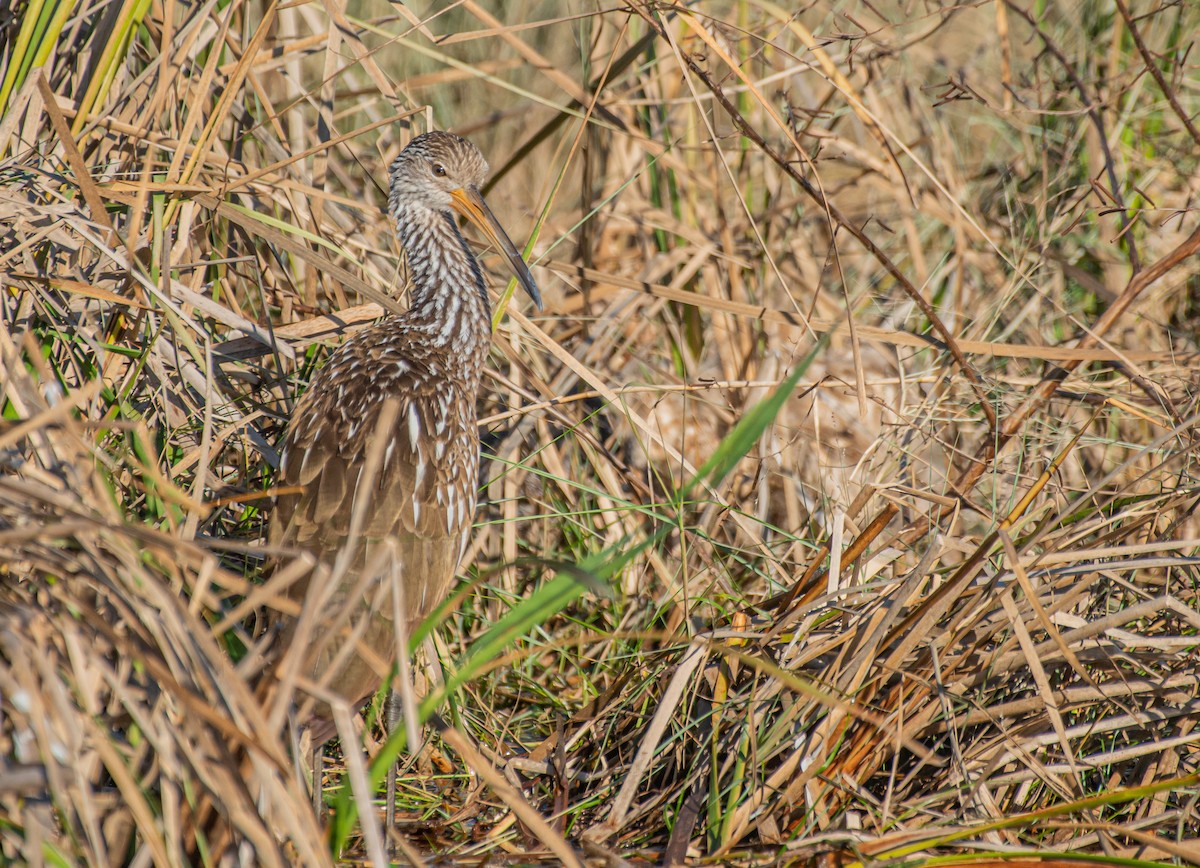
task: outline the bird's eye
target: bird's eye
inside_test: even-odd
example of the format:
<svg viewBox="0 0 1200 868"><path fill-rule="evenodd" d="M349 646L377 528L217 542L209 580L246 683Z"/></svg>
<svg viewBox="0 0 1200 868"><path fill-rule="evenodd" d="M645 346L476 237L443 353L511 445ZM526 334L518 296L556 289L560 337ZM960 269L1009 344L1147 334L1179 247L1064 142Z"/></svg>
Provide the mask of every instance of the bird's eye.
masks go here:
<svg viewBox="0 0 1200 868"><path fill-rule="evenodd" d="M447 175L447 171L445 167L440 163L433 163L432 170L435 176L440 177L444 177Z"/></svg>

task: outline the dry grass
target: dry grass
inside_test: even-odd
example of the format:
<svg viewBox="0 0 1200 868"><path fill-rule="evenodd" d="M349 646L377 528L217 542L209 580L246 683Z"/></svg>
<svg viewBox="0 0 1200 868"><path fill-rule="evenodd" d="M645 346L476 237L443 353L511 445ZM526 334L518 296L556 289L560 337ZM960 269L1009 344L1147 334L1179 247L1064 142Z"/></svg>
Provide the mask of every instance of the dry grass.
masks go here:
<svg viewBox="0 0 1200 868"><path fill-rule="evenodd" d="M439 711L441 732L401 783L400 855L482 860L845 865L1157 863L1200 866L1200 473L1197 468L1200 140L1199 7L1162 2L1026 3L815 2L795 16L764 0L679 7L460 3L437 15L397 4L68 4L32 0L0 15L0 464L0 859L61 864L321 864L383 851L370 770L353 750L325 786L338 811L329 835L312 812L286 719L304 684L266 699L252 689L271 650L255 629L272 593L258 585L276 444L293 399L342 331L366 324L402 295L400 255L381 210L386 161L429 122L470 135L497 170L491 202L515 239L530 238L549 310L532 320L515 304L499 319L482 408L489 473L462 598L439 629L428 711ZM313 569L303 552L284 571Z"/></svg>

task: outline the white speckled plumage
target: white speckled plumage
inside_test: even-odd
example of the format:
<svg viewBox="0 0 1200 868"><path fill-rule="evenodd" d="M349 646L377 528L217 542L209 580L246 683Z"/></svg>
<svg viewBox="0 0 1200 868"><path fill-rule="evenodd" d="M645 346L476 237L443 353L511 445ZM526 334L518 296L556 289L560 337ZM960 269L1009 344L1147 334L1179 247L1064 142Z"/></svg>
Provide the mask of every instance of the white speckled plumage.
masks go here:
<svg viewBox="0 0 1200 868"><path fill-rule="evenodd" d="M408 258L411 281L410 309L348 339L317 374L296 407L283 446L279 484L298 490L278 497L272 529L272 544L310 549L330 567L345 546L370 444L376 436L388 437L360 537L355 541L351 566L335 590L330 613L352 608L351 622L368 619L361 641L373 649L374 655L343 655L332 673L341 643L336 636L317 643L308 654L304 673L356 704L376 691L383 675L378 662L395 659L393 605L380 605L379 582L401 581L408 630L412 628L445 597L466 544L474 510L479 463L476 399L482 369L490 344L490 307L481 269L456 225L455 209L479 226L501 250L539 307L541 302L529 271L478 193L489 168L476 148L460 136L435 131L415 138L390 166L389 210ZM385 541L396 560L363 585L361 573ZM399 403L395 422L388 431L379 432L379 414L388 397ZM319 708L314 726L320 740L331 733L320 719L328 712ZM308 582L298 582L288 593L300 602L308 592ZM289 642L296 622L288 623L283 642Z"/></svg>

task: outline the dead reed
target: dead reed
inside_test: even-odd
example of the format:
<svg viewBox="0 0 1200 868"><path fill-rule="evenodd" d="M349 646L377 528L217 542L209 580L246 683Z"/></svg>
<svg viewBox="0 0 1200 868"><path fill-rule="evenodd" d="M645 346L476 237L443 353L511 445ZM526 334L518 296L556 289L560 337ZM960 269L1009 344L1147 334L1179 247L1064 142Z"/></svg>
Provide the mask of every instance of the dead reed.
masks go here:
<svg viewBox="0 0 1200 868"><path fill-rule="evenodd" d="M304 685L263 698L262 609L280 602L259 582L277 442L295 396L341 334L403 304L401 256L382 210L385 165L412 133L433 125L468 134L493 162L492 202L516 240L529 238L549 310L534 320L499 301L481 436L490 462L463 592L438 628L426 710L442 722L401 787L400 855L627 864L1200 865L1200 474L1197 463L1200 138L1199 8L1190 3L818 2L797 10L764 0L674 6L451 3L447 5L22 1L0 17L0 859L35 864L324 864L383 852L373 789L384 767L345 750L346 774L325 781L336 813L327 832L312 812L286 720ZM305 553L288 553L291 577L314 567Z"/></svg>

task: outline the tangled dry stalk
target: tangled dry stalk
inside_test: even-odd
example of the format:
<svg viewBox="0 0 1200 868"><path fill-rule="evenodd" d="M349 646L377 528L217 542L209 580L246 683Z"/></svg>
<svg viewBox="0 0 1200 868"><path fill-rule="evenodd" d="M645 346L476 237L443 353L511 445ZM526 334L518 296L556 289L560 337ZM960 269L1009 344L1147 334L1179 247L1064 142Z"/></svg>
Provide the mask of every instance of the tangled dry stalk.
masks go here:
<svg viewBox="0 0 1200 868"><path fill-rule="evenodd" d="M427 13L379 3L80 4L30 0L0 14L0 579L0 856L60 864L327 864L342 858L384 858L387 836L371 803L383 763L344 749L345 773L325 780L334 820L314 815L287 712L319 685L263 689L283 669L260 626L276 587L260 583L278 437L294 399L338 337L402 305L403 270L377 186L400 145L432 122L475 139L496 169L491 200L515 238L529 238L549 311L533 320L501 303L483 413L487 476L462 593L435 636L425 713L438 712L432 745L409 762L394 845L403 858L738 864L1100 864L1200 865L1200 474L1197 470L1200 112L1194 5L1112 0L1078 9L1005 0L968 4L819 2L798 12L766 1L576 8L469 0ZM284 552L283 582L314 568L306 552ZM380 733L341 723L376 756Z"/></svg>

